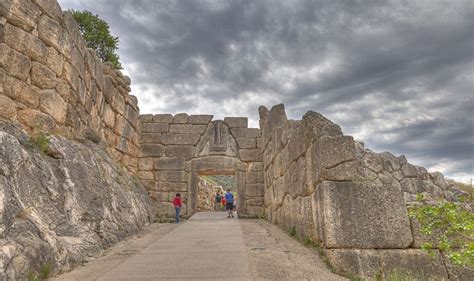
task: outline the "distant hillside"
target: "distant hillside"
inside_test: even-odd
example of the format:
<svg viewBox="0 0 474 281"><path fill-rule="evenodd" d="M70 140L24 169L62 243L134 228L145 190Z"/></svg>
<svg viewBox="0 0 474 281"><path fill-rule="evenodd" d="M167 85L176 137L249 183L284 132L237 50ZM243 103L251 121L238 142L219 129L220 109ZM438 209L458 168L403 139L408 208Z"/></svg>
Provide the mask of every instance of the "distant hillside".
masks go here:
<svg viewBox="0 0 474 281"><path fill-rule="evenodd" d="M225 190L229 189L234 192L238 191L237 190L235 178L234 176L222 175L218 175L216 176L200 176L204 179L209 182L217 185L221 185L224 189Z"/></svg>

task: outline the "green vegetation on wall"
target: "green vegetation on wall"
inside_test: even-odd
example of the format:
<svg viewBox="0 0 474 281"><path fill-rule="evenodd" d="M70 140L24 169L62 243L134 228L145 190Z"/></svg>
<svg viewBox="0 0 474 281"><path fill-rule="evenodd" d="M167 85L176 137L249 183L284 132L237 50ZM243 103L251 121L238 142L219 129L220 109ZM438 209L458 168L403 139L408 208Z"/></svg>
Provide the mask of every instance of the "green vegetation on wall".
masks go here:
<svg viewBox="0 0 474 281"><path fill-rule="evenodd" d="M87 45L87 47L95 50L98 56L102 61L111 63L115 69L122 69L118 54L116 52L118 48L119 38L111 35L108 24L97 15L92 14L90 11L81 11L69 10L78 24L81 34Z"/></svg>

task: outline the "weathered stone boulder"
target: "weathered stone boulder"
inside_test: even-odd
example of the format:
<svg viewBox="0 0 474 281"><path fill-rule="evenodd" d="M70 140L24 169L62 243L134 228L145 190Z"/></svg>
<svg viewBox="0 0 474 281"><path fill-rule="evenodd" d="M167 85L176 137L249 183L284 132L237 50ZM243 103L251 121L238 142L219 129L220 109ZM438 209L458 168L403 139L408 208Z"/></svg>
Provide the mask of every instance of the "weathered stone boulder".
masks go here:
<svg viewBox="0 0 474 281"><path fill-rule="evenodd" d="M444 266L442 256L437 250L433 258L420 249L383 249L379 250L373 249L328 249L325 253L330 263L335 267L337 272L349 274L354 274L365 277L375 277L375 275L383 274L385 276L392 274L406 274L414 278L420 278L420 280L432 280L436 277L436 280L448 280L448 275Z"/></svg>
<svg viewBox="0 0 474 281"><path fill-rule="evenodd" d="M389 185L377 186L347 182L323 182L317 188L314 197L316 208L319 235L325 247L330 248L408 248L413 240L410 227L410 223L401 191Z"/></svg>
<svg viewBox="0 0 474 281"><path fill-rule="evenodd" d="M145 225L152 221L154 213L150 198L138 180L128 175L123 168L119 167L101 147L91 142L84 143L74 142L62 137L50 137L44 154L37 149L35 143L24 133L13 125L0 124L0 265L0 279L15 280L26 279L27 272L34 272L49 264L53 273L67 271L80 264L88 257L99 255L106 248L137 232Z"/></svg>

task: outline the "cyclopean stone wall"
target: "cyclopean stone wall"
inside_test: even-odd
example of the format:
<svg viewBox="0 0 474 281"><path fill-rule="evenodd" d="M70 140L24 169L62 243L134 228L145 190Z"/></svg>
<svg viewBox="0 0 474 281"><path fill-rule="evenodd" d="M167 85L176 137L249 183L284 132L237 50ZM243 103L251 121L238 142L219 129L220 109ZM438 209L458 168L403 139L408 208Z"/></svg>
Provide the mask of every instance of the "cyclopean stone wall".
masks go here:
<svg viewBox="0 0 474 281"><path fill-rule="evenodd" d="M141 122L140 147L140 157L138 161L138 175L149 191L150 195L156 202L158 210L158 216L172 217L174 213L174 208L171 202L175 193L180 192L184 202L182 216L188 216L197 211L197 198L199 175L216 175L223 174L236 176L239 201L237 205L240 216L258 216L263 214L263 169L260 130L256 128L248 128L248 121L246 117L227 117L223 120L212 121L212 115L188 115L184 113L173 115L169 114L143 115L138 116Z"/></svg>
<svg viewBox="0 0 474 281"><path fill-rule="evenodd" d="M303 239L309 239L321 243L329 260L338 271L366 276L373 276L381 271L386 273L397 269L417 274L423 272L424 276L433 276L438 278L459 277L455 271L436 250L435 259L430 259L420 248L422 238L418 229L410 220L407 213L407 204L412 204L416 199L416 193L424 193L426 197L433 200L443 198L454 201L462 192L449 185L440 173L430 173L424 168L411 165L404 156L397 157L387 152L376 153L364 148L363 144L343 134L339 126L318 113L310 111L303 116L302 120L287 120L283 104L272 107L270 111L264 107L260 107L260 126L262 135L265 188L264 206L266 218Z"/></svg>
<svg viewBox="0 0 474 281"><path fill-rule="evenodd" d="M86 48L74 19L69 13L63 12L56 1L22 0L1 0L0 5L0 118L19 123L30 132L34 130L73 138L85 136L89 138L103 141L110 155L134 173L137 169L138 143L138 114L137 99L130 95L130 78L100 61L93 50Z"/></svg>

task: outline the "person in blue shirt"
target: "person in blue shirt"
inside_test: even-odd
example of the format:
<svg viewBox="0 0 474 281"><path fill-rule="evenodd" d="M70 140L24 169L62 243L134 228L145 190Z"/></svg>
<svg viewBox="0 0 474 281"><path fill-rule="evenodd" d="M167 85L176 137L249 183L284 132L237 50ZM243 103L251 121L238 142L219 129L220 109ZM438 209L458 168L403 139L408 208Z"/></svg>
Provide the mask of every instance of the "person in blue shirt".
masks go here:
<svg viewBox="0 0 474 281"><path fill-rule="evenodd" d="M228 218L232 217L233 219L234 215L233 214L234 198L233 194L230 191L230 189L227 189L227 191L225 195L226 203L226 209L228 212Z"/></svg>

